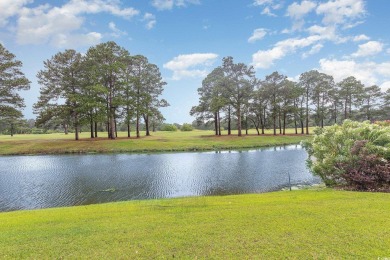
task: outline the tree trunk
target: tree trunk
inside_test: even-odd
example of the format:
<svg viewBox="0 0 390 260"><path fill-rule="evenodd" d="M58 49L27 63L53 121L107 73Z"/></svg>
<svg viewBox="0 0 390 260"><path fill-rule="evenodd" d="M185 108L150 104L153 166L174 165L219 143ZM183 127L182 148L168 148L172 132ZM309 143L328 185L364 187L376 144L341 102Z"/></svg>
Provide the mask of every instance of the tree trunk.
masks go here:
<svg viewBox="0 0 390 260"><path fill-rule="evenodd" d="M237 122L238 136L242 136L241 129L241 109L240 105L238 105L237 112Z"/></svg>
<svg viewBox="0 0 390 260"><path fill-rule="evenodd" d="M284 112L283 115L283 135L285 135L286 125L286 112Z"/></svg>
<svg viewBox="0 0 390 260"><path fill-rule="evenodd" d="M140 117L139 116L139 112L137 108L136 117L136 137L139 138L140 138L139 122Z"/></svg>
<svg viewBox="0 0 390 260"><path fill-rule="evenodd" d="M150 136L149 125L149 117L147 114L145 117L144 115L145 124L146 132L146 136Z"/></svg>
<svg viewBox="0 0 390 260"><path fill-rule="evenodd" d="M218 116L216 111L214 114L214 125L215 135L218 135Z"/></svg>
<svg viewBox="0 0 390 260"><path fill-rule="evenodd" d="M75 124L75 140L79 140L79 131L78 116L76 112L74 116Z"/></svg>
<svg viewBox="0 0 390 260"><path fill-rule="evenodd" d="M94 138L94 131L93 116L91 112L90 125L90 137L93 138Z"/></svg>
<svg viewBox="0 0 390 260"><path fill-rule="evenodd" d="M10 128L10 134L12 138L14 134L14 127L12 122Z"/></svg>
<svg viewBox="0 0 390 260"><path fill-rule="evenodd" d="M246 134L247 136L248 134L248 118L246 114L245 119L245 126L246 130L245 128Z"/></svg>
<svg viewBox="0 0 390 260"><path fill-rule="evenodd" d="M308 101L309 97L309 93L307 89L306 94L306 134L309 134L309 99Z"/></svg>
<svg viewBox="0 0 390 260"><path fill-rule="evenodd" d="M228 110L228 135L231 135L231 108L229 105Z"/></svg>
<svg viewBox="0 0 390 260"><path fill-rule="evenodd" d="M118 137L117 126L117 121L114 113L114 118L115 132L115 137Z"/></svg>
<svg viewBox="0 0 390 260"><path fill-rule="evenodd" d="M98 136L98 125L96 121L94 122L95 126L95 138L99 137Z"/></svg>
<svg viewBox="0 0 390 260"><path fill-rule="evenodd" d="M254 119L250 118L250 119L253 123L257 132L257 135L260 135L259 128L259 122L257 125L256 122Z"/></svg>
<svg viewBox="0 0 390 260"><path fill-rule="evenodd" d="M347 100L345 101L344 110L344 119L347 119L348 117L348 113Z"/></svg>
<svg viewBox="0 0 390 260"><path fill-rule="evenodd" d="M276 115L274 112L273 119L273 134L276 135Z"/></svg>
<svg viewBox="0 0 390 260"><path fill-rule="evenodd" d="M217 117L218 121L218 133L220 137L221 135L221 122L220 117L220 113L218 110L218 119Z"/></svg>
<svg viewBox="0 0 390 260"><path fill-rule="evenodd" d="M279 134L282 134L282 129L281 116L281 112L279 108L278 118L279 124Z"/></svg>
<svg viewBox="0 0 390 260"><path fill-rule="evenodd" d="M129 138L130 138L130 134L131 130L130 125L130 121L128 121L127 124L127 133Z"/></svg>
<svg viewBox="0 0 390 260"><path fill-rule="evenodd" d="M266 118L266 109L264 106L263 113L262 128L262 134L264 135L265 134L265 130Z"/></svg>

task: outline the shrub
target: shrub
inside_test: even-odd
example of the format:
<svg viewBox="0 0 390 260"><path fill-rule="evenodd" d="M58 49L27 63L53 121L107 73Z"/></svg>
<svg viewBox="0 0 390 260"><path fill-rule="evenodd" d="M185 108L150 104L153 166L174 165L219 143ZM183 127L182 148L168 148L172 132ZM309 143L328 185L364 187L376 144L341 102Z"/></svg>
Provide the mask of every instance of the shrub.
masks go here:
<svg viewBox="0 0 390 260"><path fill-rule="evenodd" d="M175 125L171 124L165 124L161 127L161 131L177 131L177 127Z"/></svg>
<svg viewBox="0 0 390 260"><path fill-rule="evenodd" d="M388 171L390 156L390 127L376 124L371 124L367 121L362 123L345 120L341 126L337 125L327 127L323 129L317 128L313 139L303 144L308 151L309 157L307 161L309 167L313 173L321 177L324 182L327 186L346 186L354 189L365 190L386 190L389 186Z"/></svg>
<svg viewBox="0 0 390 260"><path fill-rule="evenodd" d="M182 125L181 130L182 131L193 131L193 129L192 125L188 124L186 124L186 123Z"/></svg>
<svg viewBox="0 0 390 260"><path fill-rule="evenodd" d="M346 181L347 187L351 187L352 189L359 190L370 191L374 190L379 191L390 191L390 163L382 158L375 154L370 154L365 146L368 141L356 141L354 146L352 147L351 152L352 155L356 156L351 164L341 163L336 166L346 171L342 176Z"/></svg>

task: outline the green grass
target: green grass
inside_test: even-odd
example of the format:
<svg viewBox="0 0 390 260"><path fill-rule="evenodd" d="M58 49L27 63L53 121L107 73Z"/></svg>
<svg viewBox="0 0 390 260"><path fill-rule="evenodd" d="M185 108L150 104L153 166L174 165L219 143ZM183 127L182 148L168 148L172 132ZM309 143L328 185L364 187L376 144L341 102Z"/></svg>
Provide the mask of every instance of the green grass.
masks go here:
<svg viewBox="0 0 390 260"><path fill-rule="evenodd" d="M99 138L93 139L89 139L89 132L82 132L80 141L74 141L74 134L47 134L41 135L37 134L8 136L4 135L0 136L0 155L33 154L53 154L76 153L100 153L123 152L132 152L136 153L145 152L182 151L216 150L237 149L290 144L295 144L308 137L304 135L281 135L273 136L271 135L261 136L255 135L256 131L251 129L248 136L237 137L235 132L229 137L225 130L222 136L215 136L213 131L202 131L198 130L189 132L159 132L151 133L152 136L146 137L144 131L141 138L127 138L127 133L123 132L119 132L119 138L115 140L108 140L105 133L98 133ZM133 132L131 136L136 136Z"/></svg>
<svg viewBox="0 0 390 260"><path fill-rule="evenodd" d="M11 259L18 258L47 259L74 258L105 259L168 259L174 257L180 259L281 259L289 258L298 259L374 259L390 257L390 194L337 191L326 189L285 191L262 194L214 197L201 197L124 202L76 207L0 213L0 258Z"/></svg>

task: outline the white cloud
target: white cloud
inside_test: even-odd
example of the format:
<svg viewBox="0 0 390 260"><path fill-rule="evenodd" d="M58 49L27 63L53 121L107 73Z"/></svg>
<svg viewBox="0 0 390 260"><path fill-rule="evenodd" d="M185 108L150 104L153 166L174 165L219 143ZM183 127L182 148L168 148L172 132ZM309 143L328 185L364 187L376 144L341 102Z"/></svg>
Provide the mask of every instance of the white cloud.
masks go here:
<svg viewBox="0 0 390 260"><path fill-rule="evenodd" d="M305 48L317 43L324 38L319 35L312 35L305 38L292 38L277 42L272 49L266 50L265 51L261 50L256 53L252 55L252 65L256 68L263 68L263 69L271 67L274 63L275 60L281 59L288 54L296 52L299 49Z"/></svg>
<svg viewBox="0 0 390 260"><path fill-rule="evenodd" d="M302 54L302 58L304 58L304 59L319 52L323 47L323 44L317 44L313 46L309 51Z"/></svg>
<svg viewBox="0 0 390 260"><path fill-rule="evenodd" d="M83 34L58 34L53 37L51 41L51 44L58 47L59 48L75 48L79 46L86 46L95 45L101 42L102 36L100 33L94 32L89 32L91 33Z"/></svg>
<svg viewBox="0 0 390 260"><path fill-rule="evenodd" d="M384 82L390 81L390 62L379 63L373 62L365 62L359 63L353 60L322 59L318 62L320 63L320 71L333 76L336 82L338 82L349 76L354 76L363 83L367 85L377 85ZM386 83L384 86L385 87L389 86Z"/></svg>
<svg viewBox="0 0 390 260"><path fill-rule="evenodd" d="M128 32L122 31L115 26L117 25L113 22L110 22L109 25L109 29L112 31L111 36L117 38L123 35L127 35L127 33Z"/></svg>
<svg viewBox="0 0 390 260"><path fill-rule="evenodd" d="M306 1L303 1L299 4L295 2L289 6L288 5L287 11L287 15L291 17L294 21L292 30L299 30L303 27L304 23L304 19L303 21L304 16L314 10L317 5L316 3L310 1L304 0Z"/></svg>
<svg viewBox="0 0 390 260"><path fill-rule="evenodd" d="M283 7L283 3L279 1L275 1L277 2L276 4L274 0L254 0L252 5L255 6L260 6L264 7L261 13L263 15L265 15L273 17L277 17L277 16L274 12L273 14L273 10L278 10L282 8Z"/></svg>
<svg viewBox="0 0 390 260"><path fill-rule="evenodd" d="M170 61L164 64L163 67L174 72L172 78L174 80L179 80L183 78L194 77L192 78L199 77L205 77L208 72L207 67L211 66L214 62L218 55L213 53L196 53L192 54L180 55L175 57Z"/></svg>
<svg viewBox="0 0 390 260"><path fill-rule="evenodd" d="M147 22L146 23L145 27L149 30L153 28L156 24L156 20L155 15L154 15L150 13L145 13L144 18L143 16L143 21Z"/></svg>
<svg viewBox="0 0 390 260"><path fill-rule="evenodd" d="M365 41L370 39L369 37L364 34L360 34L362 35L355 36L353 39L353 41L357 42L361 41Z"/></svg>
<svg viewBox="0 0 390 260"><path fill-rule="evenodd" d="M370 41L366 43L359 45L357 52L353 53L352 56L355 57L365 57L374 55L380 53L383 49L383 45L381 42L375 41Z"/></svg>
<svg viewBox="0 0 390 260"><path fill-rule="evenodd" d="M272 12L270 7L265 7L261 13L261 14L269 16L276 17L277 15L273 13Z"/></svg>
<svg viewBox="0 0 390 260"><path fill-rule="evenodd" d="M381 90L384 91L388 91L386 90L390 89L390 81L387 81L383 82L380 86Z"/></svg>
<svg viewBox="0 0 390 260"><path fill-rule="evenodd" d="M176 6L179 7L184 7L188 5L189 4L200 4L200 1L198 0L153 0L152 2L152 6L159 10L169 10L174 9L172 8Z"/></svg>
<svg viewBox="0 0 390 260"><path fill-rule="evenodd" d="M336 24L347 24L355 19L360 18L366 13L365 9L364 0L330 0L319 4L316 10L317 14L324 15L322 22L327 25L331 24L335 25Z"/></svg>
<svg viewBox="0 0 390 260"><path fill-rule="evenodd" d="M79 31L84 23L85 19L82 15L89 14L95 14L104 12L127 19L139 14L139 11L132 8L120 8L119 1L113 0L72 0L62 6L58 7L53 7L48 4L39 6L34 8L29 8L25 7L20 10L17 22L16 35L18 44L36 44L49 43L57 47L64 47L73 46L79 41L79 46L94 43L102 38L100 33L93 32L81 33Z"/></svg>
<svg viewBox="0 0 390 260"><path fill-rule="evenodd" d="M0 3L0 27L6 26L8 23L8 18L12 17L18 14L21 8L26 5L33 2L33 0L1 0Z"/></svg>
<svg viewBox="0 0 390 260"><path fill-rule="evenodd" d="M260 6L268 4L273 4L273 0L254 0L253 5L256 6Z"/></svg>
<svg viewBox="0 0 390 260"><path fill-rule="evenodd" d="M257 28L259 29L255 29L252 35L248 40L248 42L252 43L256 41L260 40L267 34L267 30L263 28Z"/></svg>

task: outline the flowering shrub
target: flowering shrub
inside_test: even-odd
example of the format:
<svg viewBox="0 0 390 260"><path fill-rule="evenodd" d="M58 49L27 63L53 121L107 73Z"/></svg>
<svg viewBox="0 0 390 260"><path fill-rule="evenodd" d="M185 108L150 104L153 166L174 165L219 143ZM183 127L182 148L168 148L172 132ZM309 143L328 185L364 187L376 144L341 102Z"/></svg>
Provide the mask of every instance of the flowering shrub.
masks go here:
<svg viewBox="0 0 390 260"><path fill-rule="evenodd" d="M373 123L379 125L384 126L390 126L390 120L385 120L383 121L376 121Z"/></svg>
<svg viewBox="0 0 390 260"><path fill-rule="evenodd" d="M384 126L376 124L371 124L367 121L362 123L346 120L341 126L337 125L324 128L317 128L313 139L305 143L304 145L308 152L309 156L307 163L312 172L321 177L324 182L327 186L342 186L360 190L368 190L389 191L390 185L389 170L390 164L390 126Z"/></svg>

